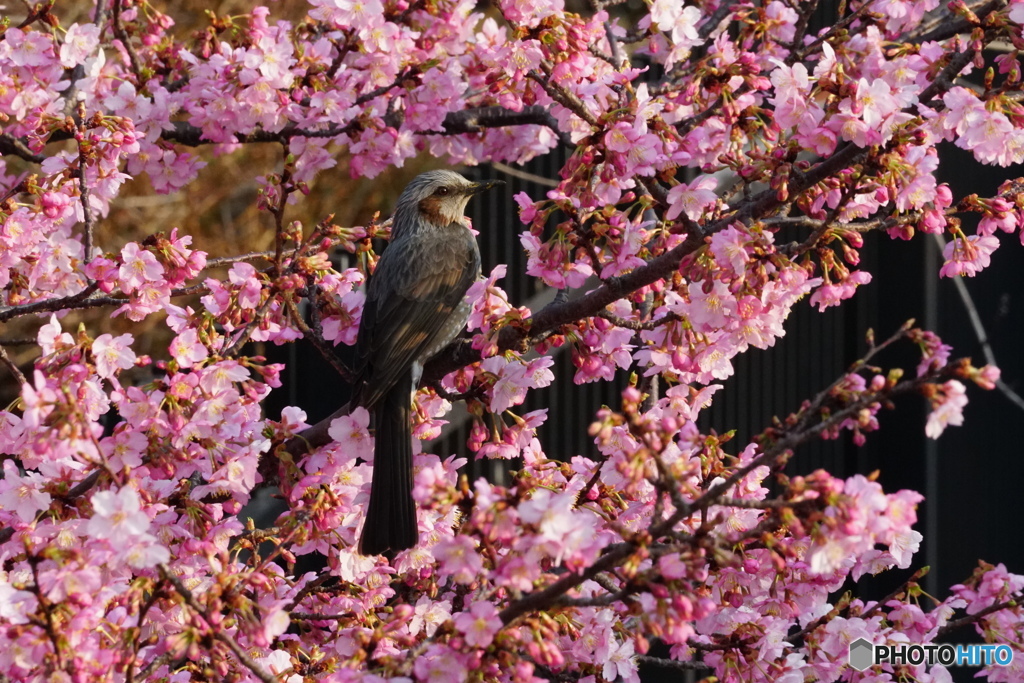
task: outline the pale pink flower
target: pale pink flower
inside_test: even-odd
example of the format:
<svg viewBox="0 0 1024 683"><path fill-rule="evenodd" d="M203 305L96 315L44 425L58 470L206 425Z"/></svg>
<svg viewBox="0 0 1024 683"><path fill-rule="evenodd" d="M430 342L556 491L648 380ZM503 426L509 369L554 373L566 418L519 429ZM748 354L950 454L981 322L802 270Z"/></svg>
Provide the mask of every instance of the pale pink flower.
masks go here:
<svg viewBox="0 0 1024 683"><path fill-rule="evenodd" d="M928 437L935 439L939 437L948 425L959 426L963 424L963 408L967 405L966 387L960 382L956 380L950 380L940 386L938 395L932 398L932 411L928 417L925 430Z"/></svg>
<svg viewBox="0 0 1024 683"><path fill-rule="evenodd" d="M260 305L262 288L255 268L250 263L235 263L229 272L229 282L237 288L237 299L239 306L243 309L254 309Z"/></svg>
<svg viewBox="0 0 1024 683"><path fill-rule="evenodd" d="M342 451L346 457L368 461L372 460L373 452L373 441L368 429L370 418L369 412L364 407L358 407L349 414L339 417L332 422L328 431L329 436L341 446Z"/></svg>
<svg viewBox="0 0 1024 683"><path fill-rule="evenodd" d="M433 636L439 626L445 623L451 616L451 602L447 600L438 600L425 596L421 596L415 605L414 613L409 622L409 630L412 635L416 635L422 631L429 637Z"/></svg>
<svg viewBox="0 0 1024 683"><path fill-rule="evenodd" d="M13 625L27 624L30 620L29 616L36 612L38 599L31 592L14 588L4 577L0 577L0 618Z"/></svg>
<svg viewBox="0 0 1024 683"><path fill-rule="evenodd" d="M218 394L224 391L233 390L235 382L242 382L250 379L250 371L235 360L224 360L215 364L208 366L201 371L200 387L211 396Z"/></svg>
<svg viewBox="0 0 1024 683"><path fill-rule="evenodd" d="M473 540L467 536L459 535L442 539L434 548L434 554L440 564L440 570L446 574L452 575L453 579L461 583L469 583L475 580L483 568L482 560L476 549Z"/></svg>
<svg viewBox="0 0 1024 683"><path fill-rule="evenodd" d="M53 44L49 35L41 31L26 31L16 28L7 29L4 38L9 47L9 59L15 66L34 67L42 67L48 64L53 57Z"/></svg>
<svg viewBox="0 0 1024 683"><path fill-rule="evenodd" d="M752 249L747 245L751 238L746 234L732 225L712 235L709 249L721 268L729 267L737 274L744 273Z"/></svg>
<svg viewBox="0 0 1024 683"><path fill-rule="evenodd" d="M481 367L484 371L494 374L496 378L491 393L490 410L495 413L501 413L514 405L520 404L525 398L528 389L546 386L550 384L554 376L550 370L553 360L546 356L534 359L527 363L517 359L509 361L505 356L493 356L482 361Z"/></svg>
<svg viewBox="0 0 1024 683"><path fill-rule="evenodd" d="M1020 2L1019 0L1011 0L1010 7L1008 13L1008 18L1012 21L1018 24L1024 24L1024 2Z"/></svg>
<svg viewBox="0 0 1024 683"><path fill-rule="evenodd" d="M627 639L612 650L605 660L602 673L605 680L620 680L627 683L640 682L635 657L634 643L631 639Z"/></svg>
<svg viewBox="0 0 1024 683"><path fill-rule="evenodd" d="M124 561L130 566L137 569L144 569L151 568L169 561L171 556L169 549L157 541L156 537L147 533L142 535L138 541L123 549Z"/></svg>
<svg viewBox="0 0 1024 683"><path fill-rule="evenodd" d="M454 624L464 635L467 643L473 647L484 648L491 644L495 635L502 627L502 622L498 615L498 610L492 603L485 600L479 600L474 602L468 612L461 612L454 617Z"/></svg>
<svg viewBox="0 0 1024 683"><path fill-rule="evenodd" d="M971 235L965 239L957 238L947 243L943 250L943 255L946 260L940 271L940 275L944 277L951 277L957 275L972 277L990 264L991 254L999 247L999 239L993 236L987 236Z"/></svg>
<svg viewBox="0 0 1024 683"><path fill-rule="evenodd" d="M74 345L73 337L68 333L63 332L56 315L51 314L49 322L41 326L37 334L37 340L44 355L50 354L57 350L62 350L70 347Z"/></svg>
<svg viewBox="0 0 1024 683"><path fill-rule="evenodd" d="M15 513L24 523L32 522L39 511L49 508L52 499L49 493L41 490L47 479L35 472L26 472L24 476L19 473L18 467L10 459L3 462L4 476L0 481L0 509Z"/></svg>
<svg viewBox="0 0 1024 683"><path fill-rule="evenodd" d="M142 248L135 242L130 242L123 247L121 253L123 262L119 269L119 275L123 289L128 293L141 287L148 282L155 282L163 276L164 271L163 267L152 253Z"/></svg>
<svg viewBox="0 0 1024 683"><path fill-rule="evenodd" d="M424 683L463 683L469 679L469 672L463 655L452 650L448 645L434 644L428 647L425 653L417 657L413 666L417 681Z"/></svg>
<svg viewBox="0 0 1024 683"><path fill-rule="evenodd" d="M692 220L699 220L707 209L714 206L718 199L717 195L714 191L717 185L717 181L713 175L704 175L689 183L681 183L670 189L667 198L669 206L665 217L671 220L683 213Z"/></svg>
<svg viewBox="0 0 1024 683"><path fill-rule="evenodd" d="M60 63L67 68L72 68L81 64L91 55L99 44L100 26L93 24L86 24L82 25L75 23L70 26L65 35L64 41L60 48Z"/></svg>
<svg viewBox="0 0 1024 683"><path fill-rule="evenodd" d="M169 351L181 368L189 368L206 360L209 356L209 352L205 345L200 342L197 330L193 328L187 328L173 339L169 347Z"/></svg>
<svg viewBox="0 0 1024 683"><path fill-rule="evenodd" d="M94 513L87 525L87 533L94 537L114 540L119 542L144 534L149 528L151 521L147 514L141 510L141 503L137 492L132 487L124 487L117 491L108 490L97 492L91 499Z"/></svg>
<svg viewBox="0 0 1024 683"><path fill-rule="evenodd" d="M133 367L137 358L130 345L133 341L132 335L128 334L121 335L116 338L109 334L102 334L95 339L92 345L92 350L95 361L97 373L104 378L113 378L119 371Z"/></svg>

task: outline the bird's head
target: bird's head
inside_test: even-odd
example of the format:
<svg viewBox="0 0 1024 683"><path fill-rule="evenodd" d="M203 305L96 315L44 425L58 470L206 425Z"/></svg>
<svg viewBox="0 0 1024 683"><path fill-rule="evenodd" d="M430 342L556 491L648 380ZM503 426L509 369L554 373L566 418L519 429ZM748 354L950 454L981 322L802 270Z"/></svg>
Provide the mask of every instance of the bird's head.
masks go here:
<svg viewBox="0 0 1024 683"><path fill-rule="evenodd" d="M472 196L503 183L499 181L491 181L479 183L471 182L459 174L448 170L436 170L420 174L410 182L398 200L398 212L414 212L422 221L440 227L462 221L467 203Z"/></svg>

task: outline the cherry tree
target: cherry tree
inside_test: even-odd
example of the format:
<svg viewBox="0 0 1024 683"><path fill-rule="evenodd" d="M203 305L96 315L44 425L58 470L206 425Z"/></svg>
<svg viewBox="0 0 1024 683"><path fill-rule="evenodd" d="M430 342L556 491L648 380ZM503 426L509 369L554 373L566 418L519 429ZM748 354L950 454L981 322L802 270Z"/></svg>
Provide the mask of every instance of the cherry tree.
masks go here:
<svg viewBox="0 0 1024 683"><path fill-rule="evenodd" d="M903 394L929 400L928 437L960 423L970 384L993 389L1000 371L957 359L937 336L910 324L870 343L863 359L747 444L695 426L740 353L774 345L794 305L839 306L872 277L858 266L863 241L946 236L941 276L974 275L987 266L1000 232L1022 231L1024 180L1006 182L994 197L957 197L935 179L938 142L951 141L985 164L1024 162L1021 64L1024 1L851 0L831 26L812 30L816 2L651 1L643 19L628 22L615 0L595 0L583 14L567 11L562 0L501 0L487 13L470 0L310 0L307 19L289 24L261 6L238 18L210 16L207 31L177 38L171 17L143 0L98 0L86 21L45 0L6 21L0 41L0 323L31 325L39 353L31 368L19 369L0 333L0 358L20 397L0 414L0 680L109 681L588 680L638 680L638 662L717 676L718 681L949 681L942 665L876 665L861 673L846 665L850 641L934 643L963 628L1020 650L1024 577L987 563L942 597L923 594L917 573L886 598L870 602L839 590L866 575L909 566L918 544L915 491L886 492L871 476L787 475L785 463L799 445L818 438L878 438L876 414ZM502 430L478 424L470 441L476 457L520 460L508 486L458 478L464 460L442 453L415 456L421 544L392 558L360 556L355 550L369 488L373 438L362 408L311 426L295 406L268 420L260 404L280 383L281 367L248 354L249 342L312 341L346 378L335 349L356 339L365 280L376 259L370 240L387 235L388 221L338 227L329 215L305 224L293 217L306 192L345 156L354 175L373 178L425 151L444 164L520 163L559 147L569 152L557 186L544 197L517 196L529 274L561 293L539 311L513 306L501 287L503 266L473 286L470 332L430 363L417 397L415 436L434 437L456 399L503 419ZM197 148L228 156L259 142L280 148L279 172L261 176L258 203L276 225L273 250L210 256L184 226L157 225L140 241L104 243L96 235L128 178L146 177L157 193L173 193L195 182L204 161ZM550 351L569 345L580 383L630 376L622 402L595 415L589 428L602 459L546 451L536 432L546 411L516 414L529 391L552 382ZM141 339L61 323L67 313L88 309L168 331L158 352L141 353ZM278 486L289 507L269 529L256 529L236 516L258 486ZM877 352L900 343L921 349L917 368L877 368ZM1024 651L1007 667L987 667L989 681L1024 678ZM327 558L324 572L297 574L296 560L315 551ZM328 257L338 249L358 254L358 267L337 271ZM648 655L651 637L669 645L667 658Z"/></svg>

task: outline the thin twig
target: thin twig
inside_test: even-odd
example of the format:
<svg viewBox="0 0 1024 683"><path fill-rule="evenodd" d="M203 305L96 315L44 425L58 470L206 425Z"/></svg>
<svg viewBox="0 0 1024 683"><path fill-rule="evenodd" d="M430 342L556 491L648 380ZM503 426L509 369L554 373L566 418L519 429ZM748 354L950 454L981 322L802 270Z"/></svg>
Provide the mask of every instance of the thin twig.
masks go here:
<svg viewBox="0 0 1024 683"><path fill-rule="evenodd" d="M121 22L122 0L114 0L113 7L112 24L115 37L119 40L127 53L132 71L138 79L139 85L142 85L144 81L141 61L128 35Z"/></svg>
<svg viewBox="0 0 1024 683"><path fill-rule="evenodd" d="M544 177L521 170L500 162L491 162L490 166L496 170L507 175L514 177L536 184L548 187L558 187L559 181Z"/></svg>
<svg viewBox="0 0 1024 683"><path fill-rule="evenodd" d="M78 157L79 165L78 172L80 199L83 211L84 234L83 239L83 248L85 263L88 264L92 258L94 223L91 206L89 185L86 178L87 156L82 143L86 135L85 112L85 102L79 102L78 109L78 134L80 138L78 142Z"/></svg>
<svg viewBox="0 0 1024 683"><path fill-rule="evenodd" d="M336 371L343 380L351 385L355 380L355 375L338 357L336 353L319 331L311 328L305 321L293 300L289 299L285 301L285 305L290 314L291 319L302 333L306 339L315 346L322 356Z"/></svg>
<svg viewBox="0 0 1024 683"><path fill-rule="evenodd" d="M1024 598L1024 593L1017 592L1014 596L1003 602L993 604L972 615L969 615L949 622L938 630L936 634L936 638L942 637L952 631L962 627L976 623L986 616L1005 609L1020 606Z"/></svg>
<svg viewBox="0 0 1024 683"><path fill-rule="evenodd" d="M235 256L229 256L212 258L207 260L205 267L207 269L242 262L262 259L270 261L274 255L274 251L260 251L258 252L251 252Z"/></svg>
<svg viewBox="0 0 1024 683"><path fill-rule="evenodd" d="M998 365L991 344L977 308L962 276L954 275L951 279L966 310L973 330L977 339L980 344L987 363L998 368ZM997 389L1002 393L1016 406L1024 411L1024 399L1001 378L995 382ZM940 252L945 248L946 242L941 234L933 234L934 239L939 246Z"/></svg>
<svg viewBox="0 0 1024 683"><path fill-rule="evenodd" d="M26 378L14 362L10 358L6 350L3 345L0 345L0 363L6 366L21 386L24 386L27 382Z"/></svg>

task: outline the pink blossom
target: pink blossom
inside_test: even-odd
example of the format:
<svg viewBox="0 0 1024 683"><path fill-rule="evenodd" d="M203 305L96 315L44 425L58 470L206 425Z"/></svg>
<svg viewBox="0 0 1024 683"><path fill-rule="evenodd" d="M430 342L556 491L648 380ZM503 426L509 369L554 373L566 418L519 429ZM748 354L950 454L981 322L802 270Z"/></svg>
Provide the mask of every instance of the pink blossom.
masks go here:
<svg viewBox="0 0 1024 683"><path fill-rule="evenodd" d="M942 277L951 277L958 275L972 277L978 272L989 265L991 255L999 245L998 239L992 236L971 235L965 239L956 238L947 243L943 250L943 256L946 260L939 272Z"/></svg>
<svg viewBox="0 0 1024 683"><path fill-rule="evenodd" d="M30 617L37 609L38 599L31 592L15 588L4 578L0 578L0 617L12 625L25 624L29 623ZM28 660L24 664L31 664Z"/></svg>
<svg viewBox="0 0 1024 683"><path fill-rule="evenodd" d="M843 281L819 285L810 299L811 305L818 305L819 311L823 311L829 307L838 305L844 300L851 298L855 293L858 286L872 282L872 276L867 271L856 271L851 273Z"/></svg>
<svg viewBox="0 0 1024 683"><path fill-rule="evenodd" d="M461 683L468 679L469 671L461 655L445 645L433 644L427 648L425 653L421 656L416 658L414 668L417 680L427 683Z"/></svg>
<svg viewBox="0 0 1024 683"><path fill-rule="evenodd" d="M562 246L548 242L542 244L538 238L529 231L521 235L520 239L529 256L527 273L543 278L546 283L558 289L581 287L588 277L593 276L593 268L583 261L571 260Z"/></svg>
<svg viewBox="0 0 1024 683"><path fill-rule="evenodd" d="M366 408L358 407L349 414L339 417L332 422L328 432L331 437L341 445L346 456L350 458L372 461L373 451L373 442L368 430L370 416Z"/></svg>
<svg viewBox="0 0 1024 683"><path fill-rule="evenodd" d="M122 554L126 563L136 569L147 569L168 562L171 557L169 549L156 541L155 537L150 534L144 534L140 539L122 549Z"/></svg>
<svg viewBox="0 0 1024 683"><path fill-rule="evenodd" d="M49 322L41 326L37 333L37 340L42 350L43 354L49 354L73 346L73 340L70 334L63 332L56 315L51 315Z"/></svg>
<svg viewBox="0 0 1024 683"><path fill-rule="evenodd" d="M199 341L198 332L192 328L188 328L174 338L169 347L170 352L181 368L189 368L206 360L209 355L208 349Z"/></svg>
<svg viewBox="0 0 1024 683"><path fill-rule="evenodd" d="M934 439L938 438L948 425L959 426L963 424L963 409L967 403L966 388L962 383L956 380L949 380L941 386L938 393L932 400L932 411L928 417L925 431L927 436Z"/></svg>
<svg viewBox="0 0 1024 683"><path fill-rule="evenodd" d="M638 670L634 657L635 653L633 640L626 639L609 652L605 661L602 673L606 680L620 680L630 682L639 682Z"/></svg>
<svg viewBox="0 0 1024 683"><path fill-rule="evenodd" d="M82 25L75 23L70 26L65 35L64 42L60 48L60 62L64 67L72 68L81 64L90 56L99 44L100 26L93 24Z"/></svg>
<svg viewBox="0 0 1024 683"><path fill-rule="evenodd" d="M483 568L482 560L475 547L472 539L463 535L457 535L440 541L434 548L434 555L440 563L440 568L446 575L451 575L454 580L465 584L472 582Z"/></svg>
<svg viewBox="0 0 1024 683"><path fill-rule="evenodd" d="M260 304L261 298L262 286L257 276L256 270L251 264L242 262L234 264L229 273L229 281L238 289L237 298L239 306L243 309L254 309Z"/></svg>
<svg viewBox="0 0 1024 683"><path fill-rule="evenodd" d="M493 356L481 362L481 369L494 375L495 379L491 393L490 410L495 413L501 413L514 405L518 405L525 398L527 389L531 387L540 387L549 385L555 376L548 368L554 363L550 357L540 357L526 363L518 360L511 361L503 356Z"/></svg>
<svg viewBox="0 0 1024 683"><path fill-rule="evenodd" d="M707 208L715 205L718 198L714 191L718 181L712 176L702 176L689 184L681 183L672 188L668 194L669 208L666 213L666 219L675 219L680 213L684 213L690 219L696 221L700 219Z"/></svg>
<svg viewBox="0 0 1024 683"><path fill-rule="evenodd" d="M105 539L127 539L140 536L148 530L151 522L149 516L141 510L141 504L138 494L133 488L125 487L117 491L106 490L95 493L92 497L93 515L88 521L87 532L93 537Z"/></svg>
<svg viewBox="0 0 1024 683"><path fill-rule="evenodd" d="M52 501L50 494L40 489L47 480L39 474L34 472L26 472L23 476L19 472L17 467L10 459L3 462L4 476L0 481L0 510L12 512L23 522L28 523L33 521L39 511L47 509Z"/></svg>
<svg viewBox="0 0 1024 683"><path fill-rule="evenodd" d="M119 271L119 275L123 288L128 292L135 291L148 282L156 282L162 277L164 272L163 267L152 253L143 249L136 243L130 242L124 246L121 252L122 262Z"/></svg>
<svg viewBox="0 0 1024 683"><path fill-rule="evenodd" d="M1018 24L1024 24L1024 4L1016 0L1011 0L1010 7L1008 13L1008 18L1012 21Z"/></svg>
<svg viewBox="0 0 1024 683"><path fill-rule="evenodd" d="M105 378L113 378L119 371L133 367L137 358L131 347L133 340L132 335L128 334L121 335L116 338L109 334L102 334L93 341L92 350L99 376Z"/></svg>
<svg viewBox="0 0 1024 683"><path fill-rule="evenodd" d="M210 395L215 395L223 391L232 390L234 383L250 379L250 371L235 360L225 360L204 368L200 376L200 387Z"/></svg>
<svg viewBox="0 0 1024 683"><path fill-rule="evenodd" d="M917 341L922 351L922 359L917 368L917 376L920 377L931 371L937 370L944 367L948 361L953 348L946 344L934 333L926 331L922 333Z"/></svg>
<svg viewBox="0 0 1024 683"><path fill-rule="evenodd" d="M735 227L730 226L712 236L710 246L710 250L722 268L729 267L736 273L744 273L750 250L748 246L749 237Z"/></svg>
<svg viewBox="0 0 1024 683"><path fill-rule="evenodd" d="M479 600L473 603L468 612L461 612L454 617L454 624L464 635L467 643L474 647L483 648L488 646L493 641L494 637L502 627L502 622L498 615L498 610L491 601Z"/></svg>
<svg viewBox="0 0 1024 683"><path fill-rule="evenodd" d="M409 623L409 630L412 635L416 635L421 632L425 633L428 637L432 637L440 625L444 624L451 616L451 602L446 600L435 600L423 595L416 603L414 613Z"/></svg>

